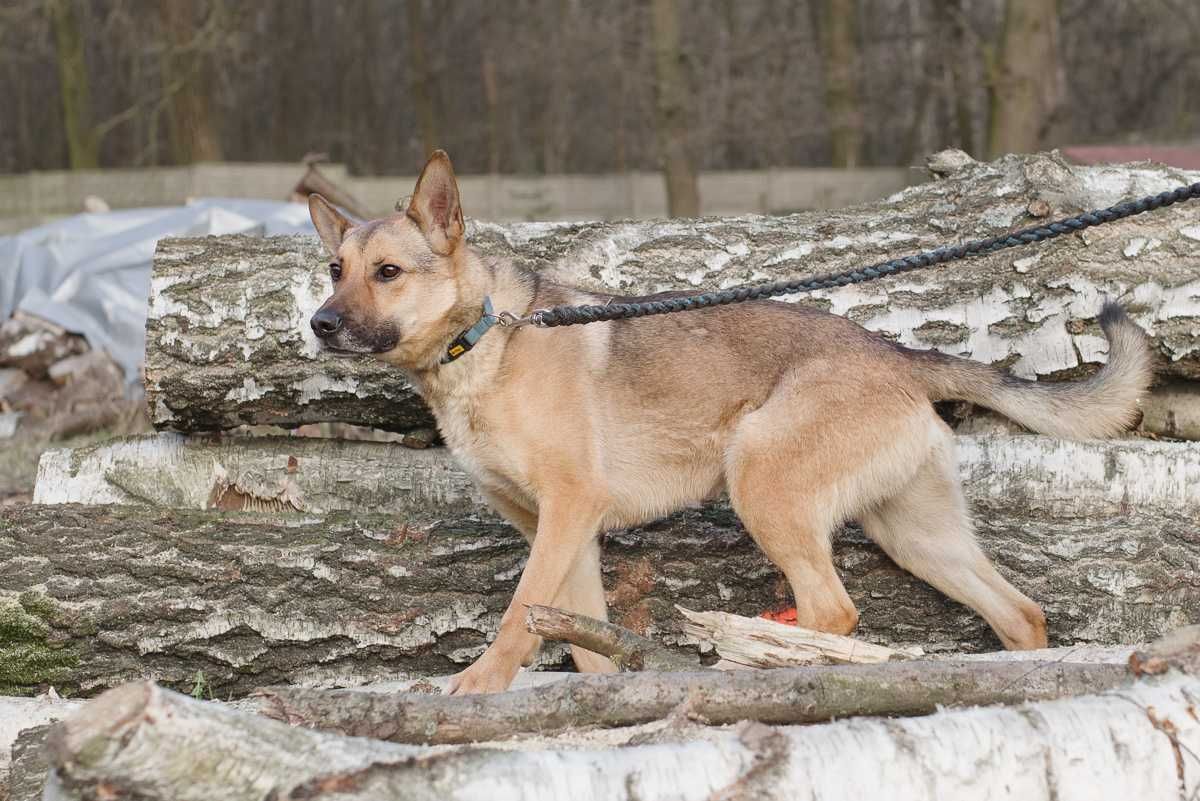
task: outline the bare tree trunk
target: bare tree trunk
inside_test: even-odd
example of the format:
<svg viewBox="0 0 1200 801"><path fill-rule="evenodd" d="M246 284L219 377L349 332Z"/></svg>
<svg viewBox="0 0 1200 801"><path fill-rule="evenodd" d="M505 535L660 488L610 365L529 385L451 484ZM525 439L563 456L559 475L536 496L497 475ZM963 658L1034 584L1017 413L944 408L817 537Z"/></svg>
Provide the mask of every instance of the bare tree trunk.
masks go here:
<svg viewBox="0 0 1200 801"><path fill-rule="evenodd" d="M99 139L93 127L89 78L80 23L74 0L47 0L47 8L52 24L57 47L57 58L60 95L71 169L97 168L99 158Z"/></svg>
<svg viewBox="0 0 1200 801"><path fill-rule="evenodd" d="M497 11L495 5L485 3L483 7L483 18L481 26L483 32L484 40L481 56L481 78L487 110L487 168L489 174L495 175L500 172L501 160L501 141L500 92L497 71L497 54L500 44L497 40Z"/></svg>
<svg viewBox="0 0 1200 801"><path fill-rule="evenodd" d="M161 64L163 90L169 98L168 127L171 154L174 163L187 164L202 161L220 161L223 156L209 92L213 77L208 55L198 47L194 2L190 0L161 0L158 9L167 44ZM220 14L219 3L210 8L209 14ZM216 21L210 18L208 24Z"/></svg>
<svg viewBox="0 0 1200 801"><path fill-rule="evenodd" d="M425 46L427 32L424 19L424 0L406 0L407 16L407 41L411 78L410 86L421 135L423 158L441 146L434 96L433 79Z"/></svg>
<svg viewBox="0 0 1200 801"><path fill-rule="evenodd" d="M993 89L990 117L989 152L993 158L1007 153L1027 153L1039 150L1047 126L1060 101L1061 95L1058 43L1058 0L1007 0L1002 34L991 78Z"/></svg>
<svg viewBox="0 0 1200 801"><path fill-rule="evenodd" d="M935 0L934 28L939 40L936 49L940 54L945 74L944 100L951 110L952 124L943 145L956 147L971 155L977 155L974 131L975 125L972 104L972 96L975 90L970 81L967 60L979 58L975 47L967 41L968 37L965 0Z"/></svg>
<svg viewBox="0 0 1200 801"><path fill-rule="evenodd" d="M823 58L825 85L825 104L829 123L832 167L855 167L861 163L863 146L862 115L859 98L858 80L857 0L823 0L819 16L821 49Z"/></svg>
<svg viewBox="0 0 1200 801"><path fill-rule="evenodd" d="M928 40L935 39L936 22L932 19L922 19L922 3L918 0L909 0L906 4L909 37L912 43L908 49L909 71L915 84L913 91L914 96L912 117L907 128L900 163L909 166L928 151L925 144L929 113L938 89L938 69L941 58L939 52L941 48L936 46L931 47Z"/></svg>
<svg viewBox="0 0 1200 801"><path fill-rule="evenodd" d="M700 201L696 168L688 144L688 92L684 59L681 44L678 0L651 0L652 28L655 62L655 116L660 155L662 161L668 200L668 214L673 217L695 217L700 215Z"/></svg>

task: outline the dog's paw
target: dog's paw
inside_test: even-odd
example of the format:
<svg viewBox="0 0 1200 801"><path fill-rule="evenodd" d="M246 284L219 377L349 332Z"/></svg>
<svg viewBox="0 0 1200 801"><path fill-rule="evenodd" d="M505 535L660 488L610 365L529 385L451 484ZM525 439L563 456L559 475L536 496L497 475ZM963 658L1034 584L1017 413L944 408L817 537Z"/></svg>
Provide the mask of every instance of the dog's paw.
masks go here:
<svg viewBox="0 0 1200 801"><path fill-rule="evenodd" d="M452 677L447 688L447 695L485 694L501 692L507 689L515 677L520 667L519 660L503 660L490 655L490 652L485 652L475 663Z"/></svg>

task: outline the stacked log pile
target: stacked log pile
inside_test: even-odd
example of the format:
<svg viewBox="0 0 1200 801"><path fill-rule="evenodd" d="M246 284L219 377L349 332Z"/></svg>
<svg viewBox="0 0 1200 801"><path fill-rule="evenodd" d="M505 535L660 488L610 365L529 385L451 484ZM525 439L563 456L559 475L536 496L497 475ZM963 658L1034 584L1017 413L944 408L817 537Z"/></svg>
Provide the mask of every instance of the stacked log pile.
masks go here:
<svg viewBox="0 0 1200 801"><path fill-rule="evenodd" d="M0 440L28 431L52 440L107 427L122 422L139 408L128 400L126 384L121 368L104 352L89 349L85 339L39 318L19 314L0 324Z"/></svg>
<svg viewBox="0 0 1200 801"><path fill-rule="evenodd" d="M141 402L132 398L123 371L104 351L90 349L85 339L42 319L19 312L0 324L0 505L29 501L39 454L51 443L104 430L117 434L149 429Z"/></svg>
<svg viewBox="0 0 1200 801"><path fill-rule="evenodd" d="M225 237L161 242L153 276L146 369L150 415L165 433L46 454L40 467L34 504L0 515L0 692L23 730L76 712L46 739L38 729L16 738L13 793L40 792L49 765L48 797L527 797L664 798L835 796L851 781L898 787L894 797L973 797L1007 776L1031 797L1165 797L1195 781L1187 747L1200 752L1200 731L1185 713L1193 667L1163 655L1164 678L1129 677L1109 664L1070 665L1100 653L1106 661L1197 619L1200 588L1200 434L1200 209L1184 205L1035 247L792 300L822 305L908 345L940 348L1052 382L1087 374L1106 356L1095 316L1104 295L1120 298L1155 339L1163 379L1145 404L1142 435L1113 442L1064 443L1000 428L975 410L946 407L961 431L961 470L982 543L1011 581L1046 608L1054 651L1018 667L988 655L982 663L931 661L999 647L980 619L899 570L852 526L837 535L836 562L862 617L853 651L906 659L893 663L577 679L489 699L440 698L376 683L446 675L470 663L493 635L528 550L522 539L481 505L465 476L442 449L414 450L379 443L220 434L245 425L351 424L408 434L428 430L430 415L401 377L368 361L337 361L321 356L304 323L329 290L316 240ZM1159 167L1073 167L1044 154L983 164L943 157L932 164L937 180L872 206L779 218L588 224L471 224L477 247L567 282L624 292L707 286L837 270L1171 188L1199 176ZM614 622L662 650L652 666L808 665L812 657L779 656L795 639L752 628L732 637L720 615L683 615L677 608L754 616L790 605L786 583L749 541L726 504L715 503L636 530L606 533L604 572ZM499 725L520 736L489 749L427 744L489 739ZM937 704L1023 703L1032 706L929 714ZM921 717L801 725L854 714ZM757 705L721 709L719 699L746 695L755 686ZM377 694L327 695L327 688L373 684ZM181 765L224 767L178 784ZM551 703L567 713L557 724L530 713ZM563 645L546 646L542 666L563 665ZM90 703L31 697L52 690ZM842 698L842 706L815 709L819 698ZM331 732L287 726L257 713Z"/></svg>

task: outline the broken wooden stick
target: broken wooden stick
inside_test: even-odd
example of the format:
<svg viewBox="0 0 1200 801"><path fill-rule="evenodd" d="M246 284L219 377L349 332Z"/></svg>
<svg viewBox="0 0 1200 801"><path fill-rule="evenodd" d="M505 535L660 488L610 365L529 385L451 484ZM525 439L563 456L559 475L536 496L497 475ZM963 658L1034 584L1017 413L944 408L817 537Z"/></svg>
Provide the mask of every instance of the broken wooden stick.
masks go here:
<svg viewBox="0 0 1200 801"><path fill-rule="evenodd" d="M924 655L920 648L895 649L850 637L826 633L761 618L755 618L717 611L698 612L676 605L676 609L686 618L683 628L684 633L714 646L722 661L717 664L718 668L741 667L768 668L823 664L869 664L916 658Z"/></svg>
<svg viewBox="0 0 1200 801"><path fill-rule="evenodd" d="M649 670L662 671L696 670L698 661L620 626L594 618L542 605L529 605L526 619L526 629L550 641L562 641L610 658L621 672Z"/></svg>
<svg viewBox="0 0 1200 801"><path fill-rule="evenodd" d="M262 714L291 723L347 735L418 744L459 744L539 735L548 736L584 729L627 727L663 719L677 713L718 726L750 719L769 724L804 724L856 716L908 716L928 714L941 707L1010 704L1100 692L1128 681L1128 671L1121 665L1054 662L957 663L908 661L870 665L804 667L750 672L739 671L653 672L576 676L536 688L486 696L444 696L406 693L394 694L287 687L266 688L258 692Z"/></svg>

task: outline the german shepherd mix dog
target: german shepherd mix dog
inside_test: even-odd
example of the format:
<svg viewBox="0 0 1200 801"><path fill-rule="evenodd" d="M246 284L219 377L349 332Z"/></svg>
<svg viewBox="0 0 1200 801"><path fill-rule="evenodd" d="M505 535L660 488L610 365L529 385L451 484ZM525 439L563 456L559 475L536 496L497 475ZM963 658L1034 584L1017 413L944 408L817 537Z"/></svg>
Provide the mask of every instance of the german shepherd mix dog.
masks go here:
<svg viewBox="0 0 1200 801"><path fill-rule="evenodd" d="M541 643L522 626L526 604L551 604L598 618L606 617L597 539L601 531L643 524L727 491L741 522L792 585L800 626L844 635L855 628L858 615L831 562L831 531L852 519L901 566L982 615L1009 649L1033 649L1048 644L1043 611L998 574L976 543L957 477L952 431L935 412L931 402L955 398L986 406L1037 432L1069 438L1105 437L1129 428L1152 377L1152 358L1145 336L1116 304L1106 304L1098 317L1109 343L1109 362L1088 381L1049 385L1020 380L992 367L931 351L909 350L838 316L790 303L759 301L676 314L550 330L498 326L482 337L494 309L520 315L559 304L604 304L609 297L555 284L507 263L481 257L466 243L457 182L449 158L439 150L425 166L405 213L354 225L318 194L309 198L312 221L332 255L333 292L310 322L323 347L338 353L371 354L405 372L434 413L444 439L493 507L531 541L531 554L494 642L474 664L454 677L451 693L503 691ZM613 671L608 659L575 648L575 664L583 671Z"/></svg>

